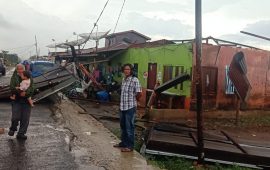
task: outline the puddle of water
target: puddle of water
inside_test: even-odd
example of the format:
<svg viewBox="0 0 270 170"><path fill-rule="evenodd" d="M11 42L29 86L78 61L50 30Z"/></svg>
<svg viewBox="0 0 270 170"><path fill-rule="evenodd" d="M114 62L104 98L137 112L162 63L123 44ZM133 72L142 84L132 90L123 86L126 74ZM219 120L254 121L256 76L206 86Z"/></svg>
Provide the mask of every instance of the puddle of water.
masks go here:
<svg viewBox="0 0 270 170"><path fill-rule="evenodd" d="M94 135L92 134L97 134L97 132L85 132L83 133L89 136Z"/></svg>
<svg viewBox="0 0 270 170"><path fill-rule="evenodd" d="M60 128L56 128L50 125L46 125L42 127L48 127L46 128L52 129L56 131L63 132L68 132L68 130Z"/></svg>
<svg viewBox="0 0 270 170"><path fill-rule="evenodd" d="M65 139L65 141L67 144L68 146L70 143L70 139L68 135L66 135L64 139Z"/></svg>

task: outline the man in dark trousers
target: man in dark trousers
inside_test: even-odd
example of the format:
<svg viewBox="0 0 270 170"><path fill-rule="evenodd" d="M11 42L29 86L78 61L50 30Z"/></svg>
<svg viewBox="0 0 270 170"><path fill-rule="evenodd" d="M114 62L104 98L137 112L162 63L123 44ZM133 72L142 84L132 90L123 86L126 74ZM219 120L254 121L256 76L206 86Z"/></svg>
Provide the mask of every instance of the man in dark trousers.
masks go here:
<svg viewBox="0 0 270 170"><path fill-rule="evenodd" d="M135 131L135 113L136 115L137 102L141 96L141 86L137 77L133 76L133 66L130 64L124 64L123 69L124 77L122 81L121 91L120 108L120 116L121 138L121 142L118 144L114 145L114 147L120 147L122 152L129 152L133 151L134 146L135 134L134 129Z"/></svg>
<svg viewBox="0 0 270 170"><path fill-rule="evenodd" d="M10 129L8 133L9 136L13 136L15 132L20 121L20 125L19 130L17 134L17 139L21 139L26 140L27 138L26 133L28 128L30 117L31 111L31 107L28 101L28 98L32 96L34 91L32 77L30 83L30 87L25 91L21 91L17 88L15 88L19 86L22 81L21 76L25 70L25 69L24 65L20 64L18 64L11 78L10 85L10 87L11 93L15 95L15 99L11 101L12 107L12 112L11 125Z"/></svg>

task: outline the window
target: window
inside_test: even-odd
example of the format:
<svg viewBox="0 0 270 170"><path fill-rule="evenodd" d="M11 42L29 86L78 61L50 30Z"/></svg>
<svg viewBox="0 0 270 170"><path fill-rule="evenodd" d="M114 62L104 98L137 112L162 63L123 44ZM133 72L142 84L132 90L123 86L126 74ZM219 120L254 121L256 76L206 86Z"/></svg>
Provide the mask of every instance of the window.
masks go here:
<svg viewBox="0 0 270 170"><path fill-rule="evenodd" d="M118 63L118 69L117 73L118 77L122 77L122 64L120 63Z"/></svg>
<svg viewBox="0 0 270 170"><path fill-rule="evenodd" d="M172 79L173 71L173 66L164 66L163 79L163 83L164 83Z"/></svg>
<svg viewBox="0 0 270 170"><path fill-rule="evenodd" d="M175 77L179 76L179 75L184 73L184 66L175 66ZM183 83L181 83L180 86L180 90L183 90ZM177 85L173 88L177 89L178 85Z"/></svg>
<svg viewBox="0 0 270 170"><path fill-rule="evenodd" d="M229 67L230 66L226 65L225 70L225 75L226 73L225 78L225 93L228 94L234 94L234 86L228 75L229 69Z"/></svg>
<svg viewBox="0 0 270 170"><path fill-rule="evenodd" d="M134 63L133 68L133 75L136 77L138 77L138 63Z"/></svg>

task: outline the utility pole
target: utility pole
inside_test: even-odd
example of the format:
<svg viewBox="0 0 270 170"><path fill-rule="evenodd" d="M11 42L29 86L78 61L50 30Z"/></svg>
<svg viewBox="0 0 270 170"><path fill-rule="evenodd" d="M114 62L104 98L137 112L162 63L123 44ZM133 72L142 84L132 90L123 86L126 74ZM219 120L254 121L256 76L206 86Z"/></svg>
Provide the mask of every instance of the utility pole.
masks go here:
<svg viewBox="0 0 270 170"><path fill-rule="evenodd" d="M36 60L38 60L38 54L37 43L37 39L35 34L35 41L36 53Z"/></svg>
<svg viewBox="0 0 270 170"><path fill-rule="evenodd" d="M56 56L57 49L56 44L56 40L54 39L51 40L54 42L55 51L54 54Z"/></svg>
<svg viewBox="0 0 270 170"><path fill-rule="evenodd" d="M97 26L96 39L96 54L98 50L99 40L97 37L98 27L98 26L95 22L96 28Z"/></svg>
<svg viewBox="0 0 270 170"><path fill-rule="evenodd" d="M74 33L72 34L77 36L77 40L78 50L78 54L80 54L80 46L78 42L78 36L79 36L76 32L72 32Z"/></svg>
<svg viewBox="0 0 270 170"><path fill-rule="evenodd" d="M204 156L205 158L204 151L203 132L203 124L202 105L202 81L201 66L202 46L202 17L201 4L201 0L195 0L195 24L196 40L195 44L196 48L196 93L197 103L196 101L197 109L197 130L198 150L198 164L204 164Z"/></svg>

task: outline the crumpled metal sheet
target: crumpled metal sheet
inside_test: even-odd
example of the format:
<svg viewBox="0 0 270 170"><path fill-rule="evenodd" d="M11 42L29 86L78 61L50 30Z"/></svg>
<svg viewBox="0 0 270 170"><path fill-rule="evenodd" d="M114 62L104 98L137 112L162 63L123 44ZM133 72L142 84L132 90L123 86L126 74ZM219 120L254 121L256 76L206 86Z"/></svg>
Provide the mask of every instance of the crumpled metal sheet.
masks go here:
<svg viewBox="0 0 270 170"><path fill-rule="evenodd" d="M76 69L76 67L74 63L72 63L65 66L60 66L57 68L50 70L47 72L33 79L34 83L34 86L36 90L36 94L33 96L34 102L36 102L42 99L63 89L64 88L69 86L78 80ZM10 90L8 85L5 86L1 87L0 88L0 98L8 98L10 95Z"/></svg>
<svg viewBox="0 0 270 170"><path fill-rule="evenodd" d="M259 143L258 141L247 141L240 138L235 139L227 133L225 136L224 133L217 131L210 131L204 130L204 145L205 161L208 162L228 164L250 167L255 168L266 167L270 167L270 148L263 143ZM196 128L187 127L186 125L166 123L160 123L153 126L145 140L146 142L141 150L142 153L162 155L171 156L175 156L197 160L197 153L198 145L196 135Z"/></svg>
<svg viewBox="0 0 270 170"><path fill-rule="evenodd" d="M230 66L228 74L234 86L237 93L241 100L241 101L246 102L249 96L250 92L252 88L246 75L247 73L247 68L243 52L239 52L235 54L231 63Z"/></svg>

